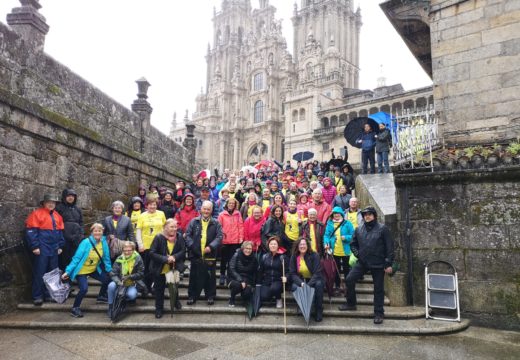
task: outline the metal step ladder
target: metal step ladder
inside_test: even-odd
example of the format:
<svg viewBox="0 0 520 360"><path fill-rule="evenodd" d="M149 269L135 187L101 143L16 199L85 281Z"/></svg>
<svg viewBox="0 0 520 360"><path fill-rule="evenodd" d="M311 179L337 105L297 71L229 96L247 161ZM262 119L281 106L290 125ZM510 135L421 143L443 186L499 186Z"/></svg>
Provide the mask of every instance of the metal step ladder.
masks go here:
<svg viewBox="0 0 520 360"><path fill-rule="evenodd" d="M427 264L425 268L425 307L426 319L431 319L449 321L460 322L460 315L459 296L457 272L454 266L448 262L440 260L436 260ZM448 269L449 273L430 273L429 268L434 264L444 264ZM436 316L432 315L433 310L439 310L447 315L456 312L456 317L440 316Z"/></svg>

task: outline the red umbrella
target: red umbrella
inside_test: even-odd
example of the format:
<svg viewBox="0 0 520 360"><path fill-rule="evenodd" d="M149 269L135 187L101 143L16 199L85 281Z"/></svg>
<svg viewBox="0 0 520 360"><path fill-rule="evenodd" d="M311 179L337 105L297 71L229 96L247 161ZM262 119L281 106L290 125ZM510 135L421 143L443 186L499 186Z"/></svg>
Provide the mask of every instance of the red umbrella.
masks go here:
<svg viewBox="0 0 520 360"><path fill-rule="evenodd" d="M335 261L332 255L330 255L327 253L321 261L322 263L322 267L325 279L325 286L330 300L332 298L334 291L334 284L337 270Z"/></svg>
<svg viewBox="0 0 520 360"><path fill-rule="evenodd" d="M205 169L205 170L200 171L197 176L199 178L209 178L211 175L211 173L209 169Z"/></svg>
<svg viewBox="0 0 520 360"><path fill-rule="evenodd" d="M272 161L268 160L262 160L254 166L256 169L260 169L261 167L265 167L265 168L269 167L273 168L275 165L276 164Z"/></svg>

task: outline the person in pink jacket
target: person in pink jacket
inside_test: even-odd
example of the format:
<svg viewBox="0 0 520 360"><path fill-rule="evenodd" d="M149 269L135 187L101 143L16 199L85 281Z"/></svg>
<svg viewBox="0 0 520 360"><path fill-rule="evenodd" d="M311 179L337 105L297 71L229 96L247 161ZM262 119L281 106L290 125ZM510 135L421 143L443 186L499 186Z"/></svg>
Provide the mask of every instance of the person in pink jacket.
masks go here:
<svg viewBox="0 0 520 360"><path fill-rule="evenodd" d="M326 177L323 181L322 195L325 202L330 205L332 204L337 193L337 191L336 187L332 185L332 182L330 178Z"/></svg>
<svg viewBox="0 0 520 360"><path fill-rule="evenodd" d="M309 204L308 209L314 208L317 212L318 220L325 225L332 211L331 207L328 203L323 200L322 189L314 189L312 195L312 200Z"/></svg>
<svg viewBox="0 0 520 360"><path fill-rule="evenodd" d="M261 229L266 220L263 216L261 206L255 205L252 210L252 215L245 220L244 225L244 240L253 242L253 253L257 254L262 252L261 241Z"/></svg>
<svg viewBox="0 0 520 360"><path fill-rule="evenodd" d="M221 249L220 277L219 284L224 285L226 281L226 269L229 261L244 240L243 219L238 209L239 205L238 200L233 198L229 198L226 203L223 210L218 217L218 221L222 227L223 237Z"/></svg>

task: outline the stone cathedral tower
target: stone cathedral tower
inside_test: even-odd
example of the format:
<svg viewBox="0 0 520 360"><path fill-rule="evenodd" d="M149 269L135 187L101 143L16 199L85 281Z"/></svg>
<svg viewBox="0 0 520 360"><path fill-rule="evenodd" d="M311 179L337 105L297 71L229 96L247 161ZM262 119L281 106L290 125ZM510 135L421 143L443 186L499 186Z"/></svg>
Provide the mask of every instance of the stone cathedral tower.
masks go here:
<svg viewBox="0 0 520 360"><path fill-rule="evenodd" d="M295 4L293 20L294 32L294 59L287 50L287 44L282 34L281 20L275 18L276 9L266 0L258 0L259 8L252 10L251 0L222 0L220 12L215 11L213 18L213 45L208 45L207 56L207 85L196 98L196 111L193 115L191 123L195 125L195 136L198 141L196 158L199 165L209 168L239 168L247 164L255 163L262 159L289 159L295 151L321 150L321 144L313 140L313 129L320 126L315 114L319 107L333 104L342 100L343 88L357 88L359 71L359 31L361 23L359 11L354 13L352 0L302 0L300 11ZM171 137L178 141L182 141L185 129L180 128L171 130Z"/></svg>

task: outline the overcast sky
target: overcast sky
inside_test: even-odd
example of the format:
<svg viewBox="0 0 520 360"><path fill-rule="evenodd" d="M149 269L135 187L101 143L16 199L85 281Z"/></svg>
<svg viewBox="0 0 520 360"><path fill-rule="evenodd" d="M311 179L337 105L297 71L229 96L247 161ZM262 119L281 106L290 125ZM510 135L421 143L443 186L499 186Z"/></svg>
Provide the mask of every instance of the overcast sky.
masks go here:
<svg viewBox="0 0 520 360"><path fill-rule="evenodd" d="M46 17L50 30L46 38L45 51L57 60L64 64L120 103L129 108L136 96L137 87L134 81L143 76L151 83L148 99L154 109L151 124L168 134L174 111L178 114L178 121L184 117L185 110L189 109L190 117L195 108L195 97L205 85L206 70L205 57L208 43L213 37L212 18L214 5L219 11L222 0L198 0L184 1L150 0L40 0L42 7L39 11ZM406 90L430 85L431 81L411 54L378 6L381 0L358 0L354 2L361 7L363 26L361 30L361 62L360 87L366 89L373 89L382 69L388 85L401 82ZM278 9L276 16L283 19L283 30L292 54L292 26L293 0L270 0L270 4ZM3 22L12 8L20 5L19 0L0 0L0 15ZM253 7L258 7L258 0L252 0Z"/></svg>

